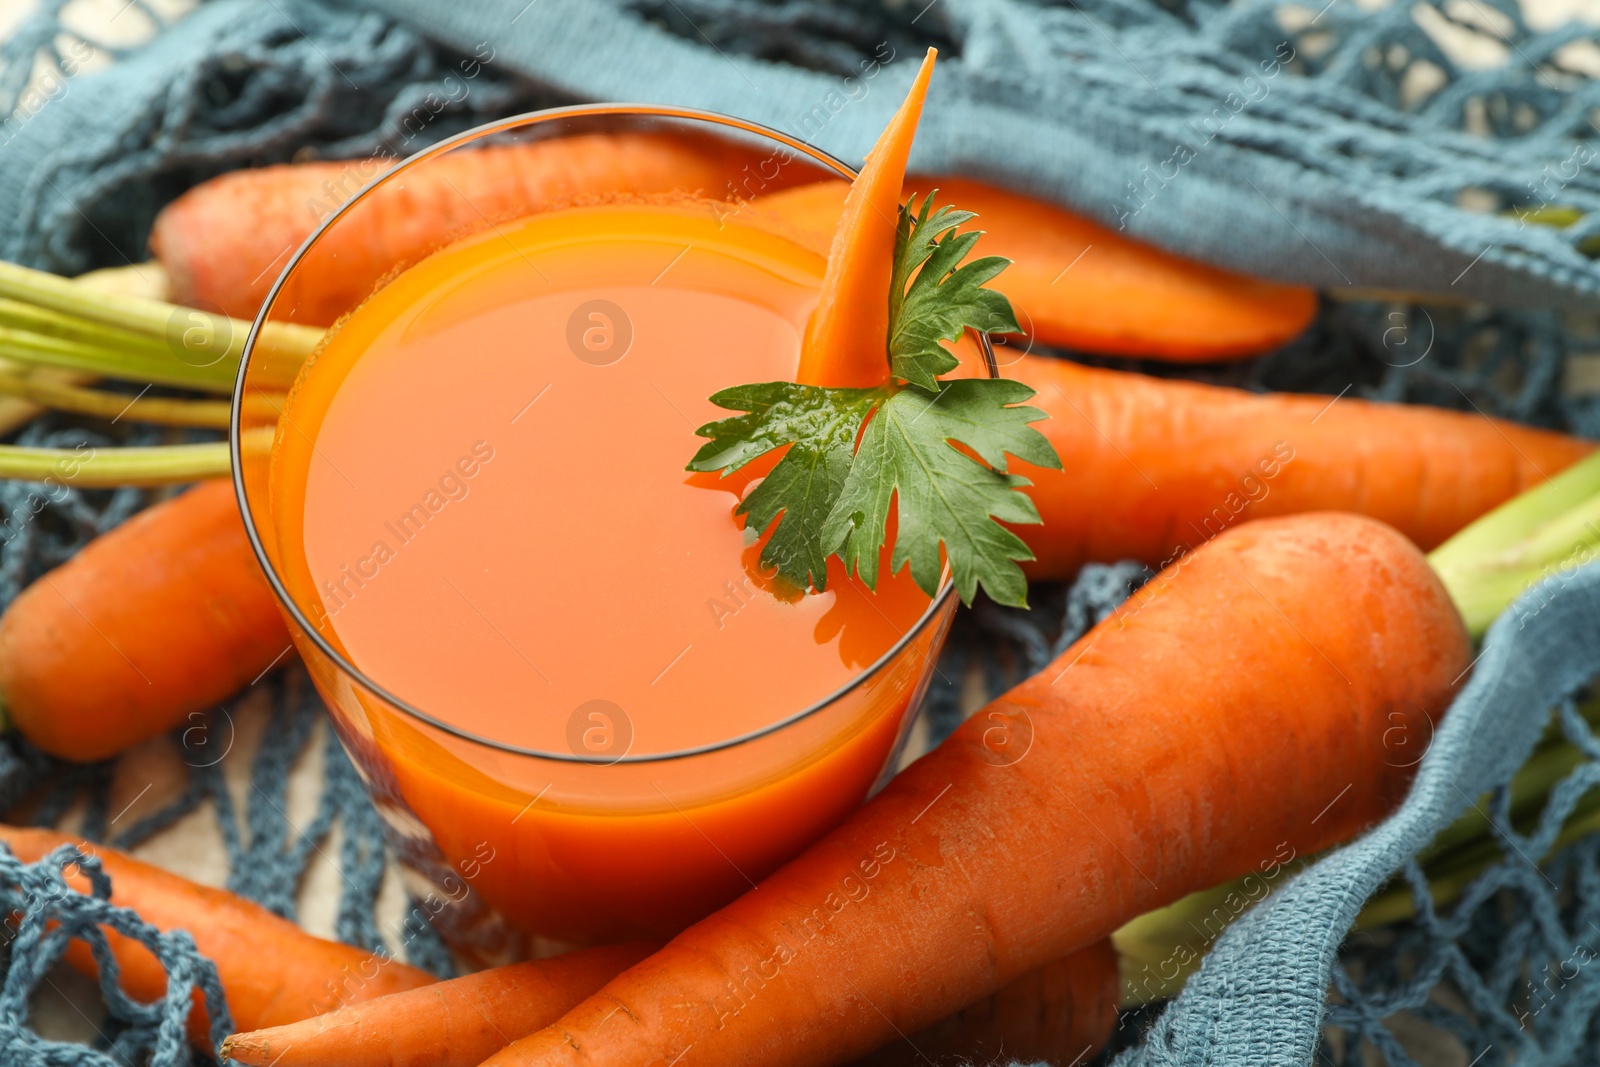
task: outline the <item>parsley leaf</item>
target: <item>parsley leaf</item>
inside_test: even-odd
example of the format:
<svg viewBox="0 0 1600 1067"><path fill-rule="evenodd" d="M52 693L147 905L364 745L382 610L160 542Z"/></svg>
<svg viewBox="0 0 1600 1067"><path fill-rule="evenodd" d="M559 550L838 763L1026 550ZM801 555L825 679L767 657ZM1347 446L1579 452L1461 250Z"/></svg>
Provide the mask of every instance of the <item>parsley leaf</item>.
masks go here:
<svg viewBox="0 0 1600 1067"><path fill-rule="evenodd" d="M707 439L687 469L731 473L773 450L788 449L735 511L768 536L760 561L800 588L826 589L828 557L836 555L870 587L875 589L891 503L895 504L898 530L889 565L892 574L909 564L914 581L932 596L941 578L941 545L958 593L969 604L980 585L999 603L1026 606L1026 580L1016 562L1033 558L1024 542L999 522L1038 523L1037 509L1019 489L1029 481L1008 472L1008 456L1058 470L1062 464L1045 437L1029 425L1046 417L1041 410L1020 405L1035 394L1027 385L1003 379L940 379L960 364L942 342L958 340L966 330L1015 332L1019 329L1006 297L984 287L1009 261L989 256L961 266L981 234L955 232L975 215L946 206L933 210L931 194L916 212L911 202L900 208L885 354L891 381L879 388L837 389L786 382L755 383L721 391L710 398L716 406L743 413L706 424L695 432Z"/></svg>
<svg viewBox="0 0 1600 1067"><path fill-rule="evenodd" d="M909 203L902 208L898 224L890 300L889 356L893 375L928 390L938 389L937 378L959 366L956 357L939 342L958 340L968 327L986 333L1021 333L1009 301L1001 293L982 287L1009 265L1010 260L992 255L958 267L982 235L980 230L954 234L955 228L977 216L945 205L930 213L933 193L922 200L921 211L913 217Z"/></svg>
<svg viewBox="0 0 1600 1067"><path fill-rule="evenodd" d="M1037 465L1060 468L1060 461L1046 439L1027 424L1047 417L1039 408L1012 406L1034 395L1031 387L1003 379L969 379L941 383L937 392L910 386L891 395L869 421L840 495L822 530L821 541L874 588L891 498L897 502L898 533L890 561L891 574L909 562L913 578L926 592L936 591L941 572L941 542L959 595L970 604L980 583L993 600L1025 607L1027 582L1016 562L1034 557L1022 540L997 522L1038 523L1039 515L1031 499L1016 490L1030 481L1007 472L1007 453ZM951 443L959 442L984 460L979 463Z"/></svg>
<svg viewBox="0 0 1600 1067"><path fill-rule="evenodd" d="M736 471L759 456L787 444L789 449L769 474L743 500L734 513L748 516L752 527L762 533L781 513L783 517L763 550L761 562L798 588L826 589L828 551L821 546L821 529L850 471L854 443L863 418L887 393L880 389L831 389L781 381L740 386L720 391L709 399L720 407L748 413L707 424L695 432L711 440L700 448L687 468L692 471Z"/></svg>

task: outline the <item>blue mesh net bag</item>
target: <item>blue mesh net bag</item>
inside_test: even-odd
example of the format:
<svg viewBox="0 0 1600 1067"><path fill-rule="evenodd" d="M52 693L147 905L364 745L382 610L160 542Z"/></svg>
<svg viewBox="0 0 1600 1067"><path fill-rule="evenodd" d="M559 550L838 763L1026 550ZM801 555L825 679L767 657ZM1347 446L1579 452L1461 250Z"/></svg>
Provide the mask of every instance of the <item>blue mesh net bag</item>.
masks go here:
<svg viewBox="0 0 1600 1067"><path fill-rule="evenodd" d="M1427 0L1419 5L1185 0L881 0L536 0L208 1L140 47L116 48L74 30L63 0L45 0L13 28L0 55L0 257L66 273L142 259L144 238L159 206L196 181L241 165L407 151L495 116L584 99L657 101L729 111L796 133L845 158L859 158L897 99L910 70L891 66L871 92L850 89L861 63L936 45L946 54L913 164L1001 181L1173 250L1227 266L1314 285L1334 295L1305 336L1256 360L1219 367L1137 366L1231 385L1444 405L1600 437L1600 407L1577 373L1600 340L1590 309L1600 282L1600 189L1593 144L1597 83L1584 73L1593 30L1538 21L1506 0ZM1369 1063L1564 1064L1592 1059L1600 997L1600 836L1587 833L1600 760L1585 689L1600 667L1600 574L1592 566L1556 575L1492 628L1465 688L1431 740L1405 805L1359 840L1309 861L1217 937L1179 995L1126 1012L1107 1056L1123 1064ZM170 741L187 754L188 784L171 806L120 830L108 808L110 767L60 765L11 736L0 741L0 807L27 797L30 820L49 825L76 807L86 837L131 846L209 802L221 827L233 889L289 917L308 857L340 830L338 937L377 950L386 942L371 920L385 853L379 823L341 749L312 728L321 711L301 675L274 677L270 727L251 767L252 799L240 809L190 729ZM214 971L182 934L162 934L110 903L93 857L64 852L29 866L0 856L0 896L13 919L0 955L0 1064L177 1064L196 1056L180 1037L191 990L208 999L215 1027L229 1025ZM981 603L958 618L925 713L935 740L959 722L969 679L992 696L1041 668L1148 576L1139 564L1089 565L1072 583L1036 588L1031 614ZM71 935L94 938L102 925L143 941L169 970L168 997L134 1004L102 973L105 1016L94 1046L48 1040L31 1027L28 1005ZM136 490L52 493L0 482L0 602L144 503ZM291 831L280 803L290 764L309 745L325 744L322 791L311 823ZM1440 875L1441 833L1465 811L1489 830L1472 862ZM449 956L414 907L398 946L417 964L448 974ZM20 443L71 444L108 431L50 415L21 430ZM1544 802L1530 806L1512 777L1556 749L1567 754ZM491 55L469 93L449 92L451 72L464 54ZM64 894L63 869L88 874L94 893Z"/></svg>

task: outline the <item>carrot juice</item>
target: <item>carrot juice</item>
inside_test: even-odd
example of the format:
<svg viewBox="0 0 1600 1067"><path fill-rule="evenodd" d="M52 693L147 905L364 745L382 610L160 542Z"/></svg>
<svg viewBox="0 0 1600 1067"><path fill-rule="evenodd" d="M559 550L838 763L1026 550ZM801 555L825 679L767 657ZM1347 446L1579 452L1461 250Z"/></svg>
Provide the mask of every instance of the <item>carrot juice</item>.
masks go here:
<svg viewBox="0 0 1600 1067"><path fill-rule="evenodd" d="M816 302L825 261L781 236L685 201L581 206L504 222L447 246L398 275L340 324L300 374L278 421L269 474L270 519L280 579L324 643L391 698L356 683L303 632L296 636L340 731L390 822L437 870L519 929L566 943L672 933L740 893L845 816L884 773L949 616L902 572L869 591L832 561L826 592L802 594L758 567L759 536L732 516L758 465L727 478L685 472L699 426L725 414L706 398L735 383L794 378L805 321Z"/></svg>

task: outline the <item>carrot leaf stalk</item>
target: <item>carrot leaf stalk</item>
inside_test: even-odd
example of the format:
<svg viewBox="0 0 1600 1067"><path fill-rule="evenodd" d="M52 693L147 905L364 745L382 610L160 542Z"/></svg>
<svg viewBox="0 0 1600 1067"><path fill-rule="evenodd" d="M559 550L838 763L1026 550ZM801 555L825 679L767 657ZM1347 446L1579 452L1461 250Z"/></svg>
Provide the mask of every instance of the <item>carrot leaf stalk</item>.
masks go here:
<svg viewBox="0 0 1600 1067"><path fill-rule="evenodd" d="M164 425L225 429L229 426L230 403L221 399L180 399L161 397L136 397L49 380L24 373L13 373L0 366L0 396L21 398L44 407L116 421L122 419Z"/></svg>
<svg viewBox="0 0 1600 1067"><path fill-rule="evenodd" d="M1594 454L1508 502L1469 525L1431 553L1429 559L1451 595L1474 637L1481 637L1492 621L1526 590L1548 576L1567 573L1600 554L1600 453Z"/></svg>
<svg viewBox="0 0 1600 1067"><path fill-rule="evenodd" d="M1043 411L1022 405L1035 391L1019 382L1000 379L941 379L959 363L941 342L957 340L967 330L1015 330L1015 320L1005 296L984 287L1008 262L992 256L961 266L981 234L954 232L972 213L933 207L930 193L915 210L915 198L899 209L888 332L880 342L887 384L865 388L836 388L782 381L737 386L712 395L711 403L742 414L709 423L695 432L708 439L687 466L690 471L731 473L770 451L788 448L771 472L735 509L759 531L772 530L760 560L798 588L826 589L828 557L836 556L870 588L875 588L891 502L897 507L898 531L889 566L892 574L909 564L914 581L931 596L941 581L941 545L959 596L970 604L979 585L998 603L1026 606L1026 580L1017 562L1034 558L1022 539L999 523L1039 523L1037 508L1019 489L1032 483L1007 471L1009 455L1045 468L1060 469L1060 459L1044 436L1029 425L1046 417Z"/></svg>
<svg viewBox="0 0 1600 1067"><path fill-rule="evenodd" d="M52 366L123 380L225 394L231 392L251 324L206 311L133 296L93 291L66 278L0 261L0 356L19 363ZM322 329L272 321L263 327L257 350L265 368L286 384L322 337Z"/></svg>
<svg viewBox="0 0 1600 1067"><path fill-rule="evenodd" d="M220 442L146 447L78 448L52 448L0 445L0 478L39 482L56 481L79 488L102 488L172 484L227 476L231 468L228 442Z"/></svg>
<svg viewBox="0 0 1600 1067"><path fill-rule="evenodd" d="M1545 204L1530 208L1514 208L1505 213L1524 224L1531 223L1564 230L1582 220L1586 214L1580 209L1569 205ZM1590 235L1579 240L1575 245L1581 253L1592 258L1600 256L1600 238Z"/></svg>

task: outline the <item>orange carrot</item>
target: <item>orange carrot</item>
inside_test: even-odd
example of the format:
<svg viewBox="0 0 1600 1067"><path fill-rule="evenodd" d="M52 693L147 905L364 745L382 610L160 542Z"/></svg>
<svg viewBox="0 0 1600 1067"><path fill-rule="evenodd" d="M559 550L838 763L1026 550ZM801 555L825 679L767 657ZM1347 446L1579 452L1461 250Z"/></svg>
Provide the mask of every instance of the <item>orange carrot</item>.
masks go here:
<svg viewBox="0 0 1600 1067"><path fill-rule="evenodd" d="M360 220L337 225L279 300L278 310L294 307L294 322L325 326L358 304L397 263L413 262L461 231L478 229L492 220L598 195L684 192L723 197L755 156L730 144L678 135L623 133L579 135L530 143L458 151L432 161L378 193L360 210ZM334 210L389 167L386 160L281 165L226 174L191 190L161 211L151 233L150 246L170 276L174 300L251 320L295 251Z"/></svg>
<svg viewBox="0 0 1600 1067"><path fill-rule="evenodd" d="M1383 815L1404 792L1411 772L1384 745L1399 716L1419 729L1443 712L1472 655L1462 620L1424 557L1394 529L1361 516L1321 513L1247 524L1210 542L1161 575L1048 668L990 705L898 777L833 833L729 906L686 931L557 1022L486 1061L496 1067L740 1064L744 1067L837 1064L919 1029L1048 961L1095 943L1138 914L1250 871L1288 848L1305 855L1347 839Z"/></svg>
<svg viewBox="0 0 1600 1067"><path fill-rule="evenodd" d="M1284 343L1301 333L1316 315L1319 300L1311 289L1257 279L1175 256L1049 204L969 179L917 175L905 183L904 194L938 192L935 201L978 213L970 228L982 230L981 254L1007 257L1013 263L988 285L1010 298L1022 326L1041 342L1081 351L1156 358L1176 362L1204 362L1254 355ZM809 249L824 253L841 216L847 183L825 180L761 197L753 215Z"/></svg>
<svg viewBox="0 0 1600 1067"><path fill-rule="evenodd" d="M992 285L1010 297L1025 328L1046 343L1086 351L1144 356L1183 362L1215 360L1258 353L1297 336L1317 311L1312 290L1251 278L1166 253L1054 206L970 179L945 176L913 178L906 188L940 189L940 200L979 213L985 251L1014 261ZM748 157L735 148L703 139L621 134L583 135L522 146L489 148L430 163L379 208L369 208L371 227L345 223L331 235L325 252L301 266L284 301L296 304L297 321L324 326L361 301L396 260L413 260L462 229L483 224L468 201L494 214L555 204L603 192L695 191L722 196L759 190L756 216L785 215L791 237L826 255L837 230L849 184L822 181L783 191L785 176L750 178ZM152 230L151 247L171 277L174 300L252 318L291 254L327 215L388 165L380 161L291 164L234 172L201 184L164 209ZM892 225L894 208L878 205Z"/></svg>
<svg viewBox="0 0 1600 1067"><path fill-rule="evenodd" d="M351 1005L298 1023L230 1036L221 1047L222 1056L250 1067L318 1067L335 1062L344 1067L474 1067L512 1042L551 1023L620 972L660 947L648 942L581 950L557 958L505 966ZM1061 1066L1086 1059L1104 1044L1116 1020L1118 981L1116 953L1108 940L1027 973L996 992L907 1038L898 1038L858 1062L855 1067L893 1067L952 1062L988 1062L1000 1056Z"/></svg>
<svg viewBox="0 0 1600 1067"><path fill-rule="evenodd" d="M516 1040L552 1022L620 972L650 954L659 945L643 942L581 950L556 958L504 966L342 1007L311 1019L257 1031L236 1033L223 1043L222 1056L252 1067L471 1067Z"/></svg>
<svg viewBox="0 0 1600 1067"><path fill-rule="evenodd" d="M1593 450L1594 443L1475 414L1323 396L1264 394L1101 369L1030 355L1003 370L1038 391L1030 402L1051 416L1037 425L1063 460L1063 470L1046 470L1019 463L1018 471L1034 483L1027 491L1040 512L1042 525L1016 528L1037 556L1026 568L1033 577L1066 577L1085 562L1134 558L1157 567L1240 521L1334 508L1373 516L1396 527L1424 549L1431 549L1484 513L1569 466Z"/></svg>
<svg viewBox="0 0 1600 1067"><path fill-rule="evenodd" d="M0 620L0 696L9 719L35 746L65 759L99 760L181 723L192 713L208 710L254 680L290 648L287 631L246 537L230 482L210 482L144 511L89 544L73 558L37 580L13 601Z"/></svg>
<svg viewBox="0 0 1600 1067"><path fill-rule="evenodd" d="M1065 1067L1086 1062L1106 1043L1117 1020L1118 994L1117 956L1108 939L1022 975L993 994L906 1038L898 1038L855 1063L854 1067L918 1067L1020 1062Z"/></svg>
<svg viewBox="0 0 1600 1067"><path fill-rule="evenodd" d="M870 387L882 384L890 377L887 352L889 297L902 184L910 151L937 53L930 47L904 102L881 134L849 189L836 225L818 303L809 320L796 379L803 383L836 387Z"/></svg>
<svg viewBox="0 0 1600 1067"><path fill-rule="evenodd" d="M371 224L341 224L321 254L302 264L283 305L295 304L297 321L325 326L360 302L397 261L413 260L462 229L483 225L474 203L491 217L611 192L699 191L717 197L758 192L755 216L785 215L790 236L825 255L839 229L848 183L820 181L784 191L789 175L755 176L748 152L706 139L640 134L594 135L478 150L431 162L402 188L381 194L384 204L363 210ZM1010 297L1025 328L1045 343L1086 351L1144 356L1183 362L1215 360L1258 353L1297 336L1317 311L1313 291L1241 275L1163 252L1050 204L967 178L923 176L908 182L908 188L940 189L940 201L978 212L986 252L1011 258L1014 264L991 285ZM152 231L151 248L170 275L173 299L251 319L291 255L325 217L388 166L385 160L280 165L230 173L199 185L162 210ZM872 214L891 232L895 209L884 195ZM873 255L887 262L880 232ZM882 310L871 300L861 309L875 317Z"/></svg>
<svg viewBox="0 0 1600 1067"><path fill-rule="evenodd" d="M73 844L99 859L112 882L111 903L132 909L161 931L187 930L201 953L215 963L236 1027L254 1029L295 1022L352 1003L434 983L433 976L402 963L376 956L359 948L314 937L291 922L224 890L201 886L109 848L86 843L54 831L0 826L0 841L24 862L35 862L62 844ZM154 955L139 942L107 930L108 940L118 963L122 989L136 1000L153 1001L165 994L167 976ZM72 942L65 958L75 969L92 976L98 971L86 943ZM204 1047L210 1047L204 1009L198 998L190 1019L191 1038ZM88 878L76 872L68 879L79 892L88 892Z"/></svg>

